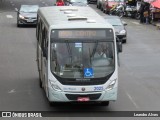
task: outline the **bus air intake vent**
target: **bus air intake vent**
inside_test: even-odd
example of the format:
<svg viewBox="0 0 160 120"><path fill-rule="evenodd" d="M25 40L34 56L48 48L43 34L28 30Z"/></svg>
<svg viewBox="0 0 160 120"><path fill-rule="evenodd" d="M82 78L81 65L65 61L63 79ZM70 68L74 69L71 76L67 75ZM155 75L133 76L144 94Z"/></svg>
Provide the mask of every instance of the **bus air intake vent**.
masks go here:
<svg viewBox="0 0 160 120"><path fill-rule="evenodd" d="M69 21L78 20L87 20L87 17L80 16L77 16L73 17L69 17L68 19Z"/></svg>
<svg viewBox="0 0 160 120"><path fill-rule="evenodd" d="M88 23L96 23L96 20L92 19L88 19L87 22Z"/></svg>
<svg viewBox="0 0 160 120"><path fill-rule="evenodd" d="M78 11L78 8L61 8L60 11Z"/></svg>

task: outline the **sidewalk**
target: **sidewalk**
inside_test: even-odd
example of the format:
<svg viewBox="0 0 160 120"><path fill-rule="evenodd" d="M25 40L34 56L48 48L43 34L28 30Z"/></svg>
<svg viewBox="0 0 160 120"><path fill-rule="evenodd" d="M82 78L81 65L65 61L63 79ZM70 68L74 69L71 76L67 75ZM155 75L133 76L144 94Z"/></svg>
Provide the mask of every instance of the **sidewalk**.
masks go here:
<svg viewBox="0 0 160 120"><path fill-rule="evenodd" d="M160 21L158 21L150 23L155 26L156 26L157 29L160 29Z"/></svg>
<svg viewBox="0 0 160 120"><path fill-rule="evenodd" d="M155 26L158 24L160 24L160 21L157 21L150 23Z"/></svg>

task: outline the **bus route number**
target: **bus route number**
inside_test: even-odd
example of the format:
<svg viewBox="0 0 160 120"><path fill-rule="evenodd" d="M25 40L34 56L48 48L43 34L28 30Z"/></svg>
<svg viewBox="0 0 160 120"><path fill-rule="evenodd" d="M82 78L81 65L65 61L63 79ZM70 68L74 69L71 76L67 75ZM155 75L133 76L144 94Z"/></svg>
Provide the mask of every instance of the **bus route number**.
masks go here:
<svg viewBox="0 0 160 120"><path fill-rule="evenodd" d="M95 86L94 89L94 91L102 91L103 90L103 86Z"/></svg>

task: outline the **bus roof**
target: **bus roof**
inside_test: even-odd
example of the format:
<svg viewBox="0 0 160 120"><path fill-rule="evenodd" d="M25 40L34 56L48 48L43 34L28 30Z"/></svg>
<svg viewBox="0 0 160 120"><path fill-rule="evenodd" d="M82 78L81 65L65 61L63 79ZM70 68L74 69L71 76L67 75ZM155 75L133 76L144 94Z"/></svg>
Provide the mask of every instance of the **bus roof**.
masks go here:
<svg viewBox="0 0 160 120"><path fill-rule="evenodd" d="M47 24L48 28L60 29L67 28L65 29L73 28L71 29L78 28L113 28L110 24L105 21L106 20L91 8L90 7L74 6L52 6L50 7L43 7L39 8L38 13L39 17L40 15L42 20Z"/></svg>

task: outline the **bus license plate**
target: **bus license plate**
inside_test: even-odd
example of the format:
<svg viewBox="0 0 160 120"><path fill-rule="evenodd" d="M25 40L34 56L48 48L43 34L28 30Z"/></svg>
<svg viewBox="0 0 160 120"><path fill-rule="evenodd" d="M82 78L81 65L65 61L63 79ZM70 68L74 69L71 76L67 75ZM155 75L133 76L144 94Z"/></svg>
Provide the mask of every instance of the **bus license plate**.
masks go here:
<svg viewBox="0 0 160 120"><path fill-rule="evenodd" d="M77 101L81 102L85 102L90 100L89 97L78 97Z"/></svg>

